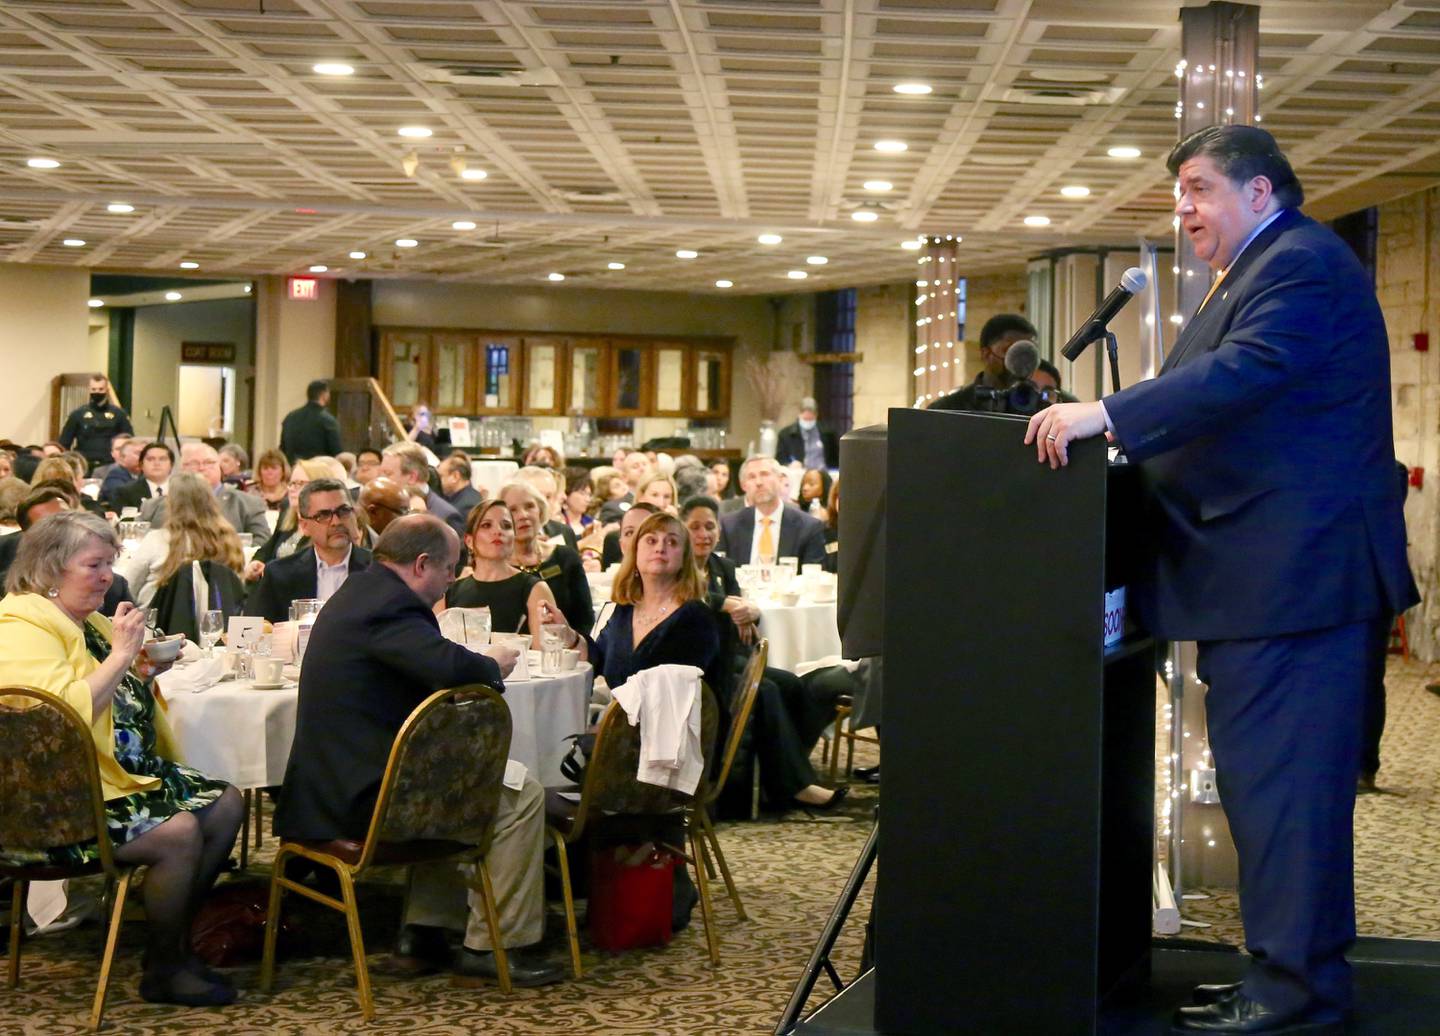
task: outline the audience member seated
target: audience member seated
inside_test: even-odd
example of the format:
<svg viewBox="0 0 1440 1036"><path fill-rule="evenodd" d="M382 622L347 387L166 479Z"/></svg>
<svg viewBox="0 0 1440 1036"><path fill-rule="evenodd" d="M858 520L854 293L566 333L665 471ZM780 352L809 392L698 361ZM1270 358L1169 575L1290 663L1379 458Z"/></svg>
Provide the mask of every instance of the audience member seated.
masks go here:
<svg viewBox="0 0 1440 1036"><path fill-rule="evenodd" d="M540 532L548 519L548 506L543 496L531 484L512 480L501 487L498 497L510 510L514 524L515 547L512 562L517 568L537 575L548 584L558 607L571 627L587 634L594 624L594 612L588 581L578 552L566 545L549 542Z"/></svg>
<svg viewBox="0 0 1440 1036"><path fill-rule="evenodd" d="M163 497L174 465L174 454L169 446L161 442L151 442L141 447L140 458L140 477L114 491L108 499L115 508L122 510L127 507L139 510L149 499Z"/></svg>
<svg viewBox="0 0 1440 1036"><path fill-rule="evenodd" d="M0 538L0 586L19 551L24 533L43 518L62 511L82 511L81 498L70 483L56 480L44 482L29 488L29 492L16 507L14 520L19 533ZM113 615L121 603L132 602L129 584L123 577L116 574L100 609L103 615Z"/></svg>
<svg viewBox="0 0 1440 1036"><path fill-rule="evenodd" d="M595 520L591 512L594 495L590 471L580 467L570 467L563 470L565 489L557 519L568 526L577 542L588 533Z"/></svg>
<svg viewBox="0 0 1440 1036"><path fill-rule="evenodd" d="M798 503L801 509L824 523L826 518L826 508L833 478L825 468L813 468L805 471L800 480Z"/></svg>
<svg viewBox="0 0 1440 1036"><path fill-rule="evenodd" d="M426 402L417 402L412 408L411 413L401 422L406 431L407 439L433 454L438 451L441 439L448 445L448 430L437 428L431 409Z"/></svg>
<svg viewBox="0 0 1440 1036"><path fill-rule="evenodd" d="M706 584L693 556L689 536L678 518L664 513L654 513L641 522L614 582L611 596L616 606L602 632L587 649L597 675L603 676L612 689L620 686L637 672L663 664L693 665L703 670L703 678L713 690L724 686L719 638L715 622L706 603Z"/></svg>
<svg viewBox="0 0 1440 1036"><path fill-rule="evenodd" d="M251 477L249 457L247 452L236 443L227 443L219 448L218 455L222 479L226 484L234 486L242 490L246 490Z"/></svg>
<svg viewBox="0 0 1440 1036"><path fill-rule="evenodd" d="M451 586L445 596L446 607L489 608L491 615L491 629L497 632L531 632L534 648L540 648L542 624L559 621L560 612L548 585L535 574L524 572L513 565L514 523L509 511L501 500L491 500L478 505L470 513L465 544L469 551L471 570Z"/></svg>
<svg viewBox="0 0 1440 1036"><path fill-rule="evenodd" d="M650 503L660 510L677 516L676 498L677 494L674 480L668 475L657 473L649 476L636 490L636 502Z"/></svg>
<svg viewBox="0 0 1440 1036"><path fill-rule="evenodd" d="M1004 359L1011 345L1023 340L1036 341L1039 336L1034 326L1024 317L1017 314L997 314L985 322L979 333L979 352L983 368L973 381L950 393L936 399L926 406L930 409L960 411L987 409L976 392L978 387L992 390L1009 388L1015 380L1005 366Z"/></svg>
<svg viewBox="0 0 1440 1036"><path fill-rule="evenodd" d="M713 473L697 458L681 458L681 462L688 459L690 463L677 462L676 470L673 476L676 494L676 506L679 507L692 498L711 495L711 490L715 481Z"/></svg>
<svg viewBox="0 0 1440 1036"><path fill-rule="evenodd" d="M131 433L120 432L113 436L110 441L110 458L107 462L98 465L89 473L91 478L103 483L107 476L115 469L120 466L124 445L132 437Z"/></svg>
<svg viewBox="0 0 1440 1036"><path fill-rule="evenodd" d="M781 810L795 804L822 809L833 808L845 799L848 789L829 790L818 784L809 757L820 735L834 718L834 695L818 701L795 674L773 667L765 667L754 710L753 746L767 803ZM720 533L718 500L700 496L688 502L682 513L697 569L706 583L706 600L716 617L726 668L723 674L727 695L735 674L743 670L756 638L761 609L741 596L734 563L713 553Z"/></svg>
<svg viewBox="0 0 1440 1036"><path fill-rule="evenodd" d="M299 527L311 545L287 557L268 564L246 603L246 614L263 617L272 622L288 621L290 603L298 599L317 599L325 603L355 573L370 567L371 552L354 545L359 535L355 519L355 510L343 482L329 478L311 480L300 491L297 502Z"/></svg>
<svg viewBox="0 0 1440 1036"><path fill-rule="evenodd" d="M258 498L222 483L218 452L213 447L200 441L181 445L181 470L199 475L209 484L219 506L221 513L237 532L247 532L258 538L269 537L270 528L265 516L266 507ZM141 507L141 516L153 524L162 524L165 508L165 498L150 499Z"/></svg>
<svg viewBox="0 0 1440 1036"><path fill-rule="evenodd" d="M393 520L410 513L410 496L398 482L384 476L378 475L362 486L359 501L361 509L365 514L372 539L378 538Z"/></svg>
<svg viewBox="0 0 1440 1036"><path fill-rule="evenodd" d="M120 458L102 478L98 497L103 501L110 502L113 509L115 495L123 488L142 478L141 465L141 452L146 444L146 440L136 437L127 437L121 445Z"/></svg>
<svg viewBox="0 0 1440 1036"><path fill-rule="evenodd" d="M462 516L467 519L472 509L484 499L483 494L471 485L472 471L470 461L462 454L453 454L440 463L438 470L443 498Z"/></svg>
<svg viewBox="0 0 1440 1036"><path fill-rule="evenodd" d="M33 489L25 481L8 475L0 476L0 537L9 536L20 532L17 516L18 507Z"/></svg>
<svg viewBox="0 0 1440 1036"><path fill-rule="evenodd" d="M481 682L503 691L502 677L514 668L515 651L497 645L487 657L443 638L432 610L450 584L460 550L459 540L446 524L429 515L409 515L392 521L380 538L372 567L344 585L316 620L306 654L327 661L301 670L295 737L273 825L278 836L305 842L364 839L393 742L409 713L434 691ZM529 777L518 791L504 787L488 859L512 981L528 987L561 980L561 967L525 949L541 941L544 927L543 867L544 833L543 790ZM463 977L495 977L496 970L479 897L468 893L465 877L453 863L413 867L397 956L416 970L453 965L443 930L464 929L464 946L453 966Z"/></svg>
<svg viewBox="0 0 1440 1036"><path fill-rule="evenodd" d="M382 458L379 450L367 447L358 451L356 457L356 465L353 477L358 484L363 487L379 476Z"/></svg>
<svg viewBox="0 0 1440 1036"><path fill-rule="evenodd" d="M463 536L465 528L465 518L437 492L432 492L428 482L430 470L424 449L415 442L407 441L393 444L385 448L382 454L381 473L397 482L408 490L412 488L424 498L426 511L445 521L459 536Z"/></svg>
<svg viewBox="0 0 1440 1036"><path fill-rule="evenodd" d="M83 459L78 463L65 453L58 456L45 458L37 466L31 479L32 488L45 483L55 482L67 485L74 490L79 509L84 509L103 517L106 511L104 506L83 493L85 481L83 473L77 473L77 468L83 465Z"/></svg>
<svg viewBox="0 0 1440 1036"><path fill-rule="evenodd" d="M622 518L617 529L605 536L602 559L605 568L622 563L631 544L636 530L650 514L660 513L660 509L654 504L646 502L639 502L631 507Z"/></svg>
<svg viewBox="0 0 1440 1036"><path fill-rule="evenodd" d="M538 444L530 447L522 454L521 467L531 466L547 468L559 471L565 467L564 457L552 447Z"/></svg>
<svg viewBox="0 0 1440 1036"><path fill-rule="evenodd" d="M729 460L717 459L710 462L709 468L715 477L716 481L714 497L723 502L734 497L736 493Z"/></svg>
<svg viewBox="0 0 1440 1036"><path fill-rule="evenodd" d="M613 496L618 487L612 488L612 498L602 503L599 518L604 523L617 522L624 512L638 498L636 494L639 488L655 471L648 456L639 450L626 453L621 461L617 463L623 477L626 492L617 498Z"/></svg>
<svg viewBox="0 0 1440 1036"><path fill-rule="evenodd" d="M141 886L146 918L146 947L139 993L146 1001L198 1005L232 1003L236 993L226 979L208 970L191 951L191 920L230 854L244 809L238 791L180 765L174 739L149 684L163 666L150 662L144 652L145 612L122 604L111 621L96 613L110 584L119 542L106 521L82 512L64 512L43 519L25 534L20 552L5 581L8 594L0 604L0 686L32 686L65 702L89 721L95 744L109 833L119 863L147 866ZM90 842L47 849L45 857L55 862L77 863L95 859L99 850Z"/></svg>
<svg viewBox="0 0 1440 1036"><path fill-rule="evenodd" d="M722 517L721 547L729 559L739 564L773 561L782 557L796 557L801 564L820 563L825 555L823 528L819 520L795 508L786 508L781 492L781 468L772 457L755 456L746 460L741 469L741 483L750 505Z"/></svg>
<svg viewBox="0 0 1440 1036"><path fill-rule="evenodd" d="M289 496L287 484L290 474L290 466L283 453L277 449L268 449L260 454L254 469L254 479L249 489L252 494L260 497L265 503L268 510L278 515L283 514L289 504Z"/></svg>
<svg viewBox="0 0 1440 1036"><path fill-rule="evenodd" d="M238 535L221 514L207 483L197 475L182 473L172 477L164 523L158 528L152 528L130 555L117 563L116 569L129 583L140 608L149 608L159 587L169 582L181 568L193 561L216 561L239 575L244 566L244 556Z"/></svg>
<svg viewBox="0 0 1440 1036"><path fill-rule="evenodd" d="M14 451L6 448L0 448L0 478L6 478L17 477L14 467L14 463L16 455Z"/></svg>
<svg viewBox="0 0 1440 1036"><path fill-rule="evenodd" d="M272 561L288 557L308 546L308 537L298 521L298 497L303 487L313 480L325 478L340 480L343 470L333 458L316 456L296 462L290 469L286 485L286 503L276 522L275 528L247 566L244 577L247 582L256 582L263 574L264 568Z"/></svg>
<svg viewBox="0 0 1440 1036"><path fill-rule="evenodd" d="M544 499L549 517L542 529L543 534L552 541L563 544L578 551L578 541L573 531L561 517L564 498L564 481L560 470L545 467L523 466L513 475L511 480L529 483Z"/></svg>
<svg viewBox="0 0 1440 1036"><path fill-rule="evenodd" d="M823 570L830 573L838 573L839 544L838 538L840 507L840 479L836 477L830 489L824 522L825 534L825 555L822 561Z"/></svg>

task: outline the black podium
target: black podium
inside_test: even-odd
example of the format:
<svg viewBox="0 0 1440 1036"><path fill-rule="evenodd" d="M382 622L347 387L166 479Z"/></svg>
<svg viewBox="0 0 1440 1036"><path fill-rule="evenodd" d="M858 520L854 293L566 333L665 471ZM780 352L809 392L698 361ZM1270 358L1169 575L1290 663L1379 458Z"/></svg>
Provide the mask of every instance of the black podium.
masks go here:
<svg viewBox="0 0 1440 1036"><path fill-rule="evenodd" d="M1148 975L1151 932L1155 683L1152 639L1134 628L1104 649L1105 591L1127 584L1140 515L1134 470L1108 464L1103 439L1074 444L1067 467L1054 472L1023 444L1024 420L1006 416L899 409L890 411L885 594L886 711L876 914L875 1029L885 1033L1095 1033L1100 1002L1109 994Z"/></svg>

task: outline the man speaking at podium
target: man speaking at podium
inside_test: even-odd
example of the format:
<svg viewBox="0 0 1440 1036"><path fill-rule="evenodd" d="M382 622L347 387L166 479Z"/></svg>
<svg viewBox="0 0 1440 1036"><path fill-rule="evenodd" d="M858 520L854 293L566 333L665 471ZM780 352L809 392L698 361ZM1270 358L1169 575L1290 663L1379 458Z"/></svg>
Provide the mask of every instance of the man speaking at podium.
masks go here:
<svg viewBox="0 0 1440 1036"><path fill-rule="evenodd" d="M1031 418L1025 440L1052 469L1065 465L1070 442L1107 432L1143 470L1150 508L1150 560L1132 598L1157 638L1198 641L1198 677L1208 685L1207 722L1221 796L1238 853L1241 910L1251 962L1242 984L1201 987L1175 1018L1176 1030L1233 1033L1338 1033L1352 1002L1351 973L1344 954L1355 938L1352 821L1367 666L1393 615L1419 600L1406 560L1403 502L1395 490L1387 334L1367 273L1339 237L1299 212L1302 188L1271 134L1252 126L1204 128L1176 145L1166 163L1180 183L1175 211L1198 256L1217 274L1209 294L1183 330L1159 375L1094 403L1056 404Z"/></svg>

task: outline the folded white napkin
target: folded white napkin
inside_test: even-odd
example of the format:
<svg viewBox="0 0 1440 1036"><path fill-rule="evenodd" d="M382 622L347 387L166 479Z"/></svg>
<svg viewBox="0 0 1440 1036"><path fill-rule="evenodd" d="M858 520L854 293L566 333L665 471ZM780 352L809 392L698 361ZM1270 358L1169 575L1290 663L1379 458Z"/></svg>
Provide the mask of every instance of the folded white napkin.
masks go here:
<svg viewBox="0 0 1440 1036"><path fill-rule="evenodd" d="M521 790L528 773L528 767L523 763L514 759L508 759L502 780L502 784L506 787L517 791Z"/></svg>
<svg viewBox="0 0 1440 1036"><path fill-rule="evenodd" d="M217 684L225 674L224 660L218 656L210 658L197 660L195 663L160 674L157 678L162 694L173 696L184 692L199 693Z"/></svg>
<svg viewBox="0 0 1440 1036"><path fill-rule="evenodd" d="M527 651L519 651L514 670L504 680L515 682L526 681L531 679L528 664ZM483 647L469 646L471 650L493 658L495 654L494 648L501 645L488 645Z"/></svg>
<svg viewBox="0 0 1440 1036"><path fill-rule="evenodd" d="M818 660L800 663L793 667L793 671L796 676L803 676L816 670L838 666L845 668L849 672L855 672L859 664L859 660L847 660L838 655L830 655Z"/></svg>

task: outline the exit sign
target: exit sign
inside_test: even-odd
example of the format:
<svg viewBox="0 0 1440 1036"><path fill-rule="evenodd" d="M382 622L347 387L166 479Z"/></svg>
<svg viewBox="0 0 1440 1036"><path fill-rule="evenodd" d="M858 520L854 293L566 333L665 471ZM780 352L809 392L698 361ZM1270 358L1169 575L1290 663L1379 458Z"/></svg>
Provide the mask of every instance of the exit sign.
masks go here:
<svg viewBox="0 0 1440 1036"><path fill-rule="evenodd" d="M289 298L293 300L310 301L318 300L318 279L312 278L291 277L289 281Z"/></svg>

